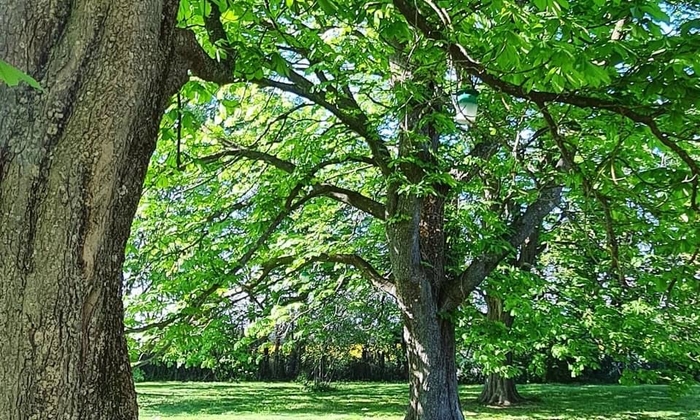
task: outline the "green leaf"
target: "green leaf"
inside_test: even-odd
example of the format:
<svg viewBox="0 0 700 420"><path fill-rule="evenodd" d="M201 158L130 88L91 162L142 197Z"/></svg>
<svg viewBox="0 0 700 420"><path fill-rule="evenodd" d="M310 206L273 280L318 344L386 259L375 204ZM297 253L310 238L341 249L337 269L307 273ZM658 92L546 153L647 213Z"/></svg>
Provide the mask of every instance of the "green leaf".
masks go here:
<svg viewBox="0 0 700 420"><path fill-rule="evenodd" d="M568 0L556 0L556 1L563 9L567 10L570 8L570 4Z"/></svg>
<svg viewBox="0 0 700 420"><path fill-rule="evenodd" d="M338 9L336 4L331 0L318 0L318 3L322 10L326 13L330 15L332 15L336 13Z"/></svg>
<svg viewBox="0 0 700 420"><path fill-rule="evenodd" d="M271 68L277 73L286 77L289 75L289 69L287 61L279 54L273 54L271 57Z"/></svg>
<svg viewBox="0 0 700 420"><path fill-rule="evenodd" d="M20 81L22 81L28 84L32 87L40 91L43 91L43 89L40 85L35 79L4 61L0 59L0 79L6 83L10 86L14 86L18 85Z"/></svg>
<svg viewBox="0 0 700 420"><path fill-rule="evenodd" d="M549 3L549 1L547 0L534 0L534 3L537 8L542 11L546 10Z"/></svg>

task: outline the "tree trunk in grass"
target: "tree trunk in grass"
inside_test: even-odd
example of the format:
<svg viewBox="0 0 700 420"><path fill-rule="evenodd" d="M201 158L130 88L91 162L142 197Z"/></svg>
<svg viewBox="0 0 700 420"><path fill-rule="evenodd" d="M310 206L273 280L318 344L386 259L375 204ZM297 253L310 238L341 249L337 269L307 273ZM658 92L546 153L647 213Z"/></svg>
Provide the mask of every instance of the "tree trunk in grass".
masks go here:
<svg viewBox="0 0 700 420"><path fill-rule="evenodd" d="M459 400L456 367L455 334L454 324L449 320L441 318L436 310L436 306L429 300L419 300L413 307L411 311L412 318L404 317L405 322L404 333L406 339L409 370L409 381L410 403L404 420L435 420L439 419L452 420L464 420Z"/></svg>
<svg viewBox="0 0 700 420"><path fill-rule="evenodd" d="M0 338L0 417L10 419L136 419L138 414L123 328L122 273L124 249L159 126L160 116L169 98L186 79L186 67L172 73L177 1L45 0L34 1L0 0L0 57L32 75L44 88L43 93L24 86L10 88L0 83Z"/></svg>
<svg viewBox="0 0 700 420"><path fill-rule="evenodd" d="M517 392L515 380L496 372L488 375L479 399L481 403L489 405L508 406L522 402L525 399ZM529 271L535 263L539 248L539 228L537 228L526 240L519 248L519 254L515 264L520 270ZM501 298L497 296L487 294L486 298L487 308L487 318L489 322L497 322L503 324L508 330L512 326L514 319L510 312L504 310L503 302ZM512 353L506 353L505 367L511 366L513 362L513 357Z"/></svg>
<svg viewBox="0 0 700 420"><path fill-rule="evenodd" d="M515 382L513 378L508 378L500 373L495 372L488 375L483 389L479 399L480 403L491 405L508 406L522 402L523 399L517 391ZM512 326L513 318L508 311L504 311L503 302L499 297L487 295L486 299L487 303L487 317L490 322L498 322L504 324L508 330ZM508 353L503 367L508 367L512 365L512 353Z"/></svg>
<svg viewBox="0 0 700 420"><path fill-rule="evenodd" d="M524 400L517 391L515 382L513 378L507 378L499 374L493 373L488 376L481 394L479 400L481 403L489 405L508 406L522 402Z"/></svg>

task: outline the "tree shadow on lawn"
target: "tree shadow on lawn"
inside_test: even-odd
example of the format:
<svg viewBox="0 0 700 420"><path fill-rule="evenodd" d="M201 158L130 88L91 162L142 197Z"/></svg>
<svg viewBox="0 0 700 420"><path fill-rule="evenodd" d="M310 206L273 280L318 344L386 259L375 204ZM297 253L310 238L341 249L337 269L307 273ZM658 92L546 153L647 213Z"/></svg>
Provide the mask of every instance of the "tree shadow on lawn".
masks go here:
<svg viewBox="0 0 700 420"><path fill-rule="evenodd" d="M139 403L142 409L155 412L162 416L177 415L218 415L246 413L277 415L326 415L401 416L406 408L408 393L407 385L362 383L338 384L337 389L327 392L312 392L295 383L151 383L138 385ZM533 399L522 405L507 408L485 407L476 402L481 386L466 386L459 389L466 418L511 419L610 419L623 420L678 419L700 419L700 391L696 388L692 394L675 401L670 398L667 387L659 386L614 386L527 385L519 387L522 394Z"/></svg>
<svg viewBox="0 0 700 420"><path fill-rule="evenodd" d="M402 384L339 384L336 389L326 392L311 392L299 384L287 383L246 383L224 384L190 383L159 383L138 385L139 406L143 409L157 412L161 415L214 415L244 413L298 414L315 415L334 414L397 415L403 412L407 403L407 386Z"/></svg>
<svg viewBox="0 0 700 420"><path fill-rule="evenodd" d="M484 416L491 419L507 418L550 419L594 419L598 420L609 419L624 420L677 419L700 419L700 389L695 388L691 394L676 400L671 398L666 386L578 385L526 385L518 387L521 394L530 400L521 405L504 408L480 405L476 400L481 388L465 387L461 390L462 407L466 418Z"/></svg>

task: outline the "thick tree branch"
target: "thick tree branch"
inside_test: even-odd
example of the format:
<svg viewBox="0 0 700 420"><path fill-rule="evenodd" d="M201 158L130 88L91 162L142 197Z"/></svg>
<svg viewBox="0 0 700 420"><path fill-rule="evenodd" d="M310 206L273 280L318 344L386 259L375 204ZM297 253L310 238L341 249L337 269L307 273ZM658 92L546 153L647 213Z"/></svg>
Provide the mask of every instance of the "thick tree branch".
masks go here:
<svg viewBox="0 0 700 420"><path fill-rule="evenodd" d="M243 158L256 161L261 161L269 164L287 173L293 173L296 168L294 164L267 153L240 147L230 144L227 149L201 158L202 161L206 163L217 161L225 157Z"/></svg>
<svg viewBox="0 0 700 420"><path fill-rule="evenodd" d="M324 196L351 206L364 212L380 220L385 220L386 216L386 210L384 205L355 191L328 184L313 185L311 196Z"/></svg>
<svg viewBox="0 0 700 420"><path fill-rule="evenodd" d="M176 52L183 60L185 64L192 74L203 79L220 85L224 85L236 82L233 76L233 69L223 64L212 59L201 47L196 39L195 35L191 30L185 29L176 29L175 47Z"/></svg>
<svg viewBox="0 0 700 420"><path fill-rule="evenodd" d="M363 276L374 284L378 288L388 293L393 296L395 296L395 287L390 278L383 276L367 261L361 257L355 254L321 254L319 256L320 260L325 261L341 263L355 267Z"/></svg>
<svg viewBox="0 0 700 420"><path fill-rule="evenodd" d="M305 260L303 264L294 271L296 271L317 262L329 262L346 264L355 268L368 280L376 287L392 295L395 295L395 287L390 278L383 276L367 261L358 255L354 254L332 254L322 253L311 257ZM298 258L295 256L283 256L271 260L263 264L263 271L254 284L258 285L276 269L290 264Z"/></svg>
<svg viewBox="0 0 700 420"><path fill-rule="evenodd" d="M449 283L442 296L441 310L448 311L456 309L466 298L495 268L505 258L538 228L544 219L553 209L559 205L561 198L562 186L548 186L541 190L536 201L529 205L524 213L513 221L508 228L507 232L499 239L509 245L501 250L483 254L475 258L469 266L454 280Z"/></svg>
<svg viewBox="0 0 700 420"><path fill-rule="evenodd" d="M325 183L313 185L310 197L315 197L324 196L351 206L381 220L385 220L386 214L385 206L379 202L374 200L355 191ZM291 174L297 169L297 166L291 162L279 158L274 155L250 149L242 148L230 143L228 149L202 158L206 162L214 161L228 156L241 157L252 160L263 161L279 169ZM319 170L330 165L348 162L374 162L363 157L350 156L342 158L337 158L322 162L312 168L312 169L304 178L303 182L307 182L311 180Z"/></svg>
<svg viewBox="0 0 700 420"><path fill-rule="evenodd" d="M440 29L433 26L412 3L406 0L393 0L393 3L409 24L420 31L429 39L436 41L445 46L447 51L453 59L454 63L469 74L478 77L486 84L497 90L519 98L532 100L534 102L554 102L565 103L584 108L590 108L605 109L629 117L634 120L636 118L643 119L645 114L640 114L621 103L609 100L585 96L569 92L557 93L532 90L528 91L522 87L505 81L489 73L485 67L469 56L465 48L458 44L450 41Z"/></svg>

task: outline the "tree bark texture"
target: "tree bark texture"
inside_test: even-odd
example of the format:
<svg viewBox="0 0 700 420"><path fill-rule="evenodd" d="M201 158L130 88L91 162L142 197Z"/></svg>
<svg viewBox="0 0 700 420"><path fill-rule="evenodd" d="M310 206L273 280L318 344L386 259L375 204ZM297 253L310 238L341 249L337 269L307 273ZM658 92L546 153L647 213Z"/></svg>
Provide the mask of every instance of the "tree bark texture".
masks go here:
<svg viewBox="0 0 700 420"><path fill-rule="evenodd" d="M160 0L72 0L36 1L0 0L0 57L32 75L44 88L43 93L24 86L11 88L0 84L0 338L0 419L136 419L138 414L124 335L121 293L124 249L158 131L160 116L169 98L186 80L185 68L172 71L177 2Z"/></svg>
<svg viewBox="0 0 700 420"><path fill-rule="evenodd" d="M403 313L404 325L404 340L406 344L409 375L410 400L405 420L463 420L458 393L456 368L455 327L451 319L440 311L442 287L446 281L444 270L445 247L444 230L444 200L436 195L419 198L407 196L399 199L396 204L403 214L412 215L388 226L387 231L390 242L391 256L398 301Z"/></svg>
<svg viewBox="0 0 700 420"><path fill-rule="evenodd" d="M507 378L497 373L492 373L487 378L481 394L479 398L479 402L489 405L508 406L516 404L524 400L517 391L515 381L513 378Z"/></svg>
<svg viewBox="0 0 700 420"><path fill-rule="evenodd" d="M450 320L442 319L434 310L435 306L427 302L419 302L415 304L411 319L404 315L405 320L404 335L408 346L407 352L409 368L409 385L410 401L405 420L411 420L464 420L459 400L455 356L455 330L454 325Z"/></svg>

